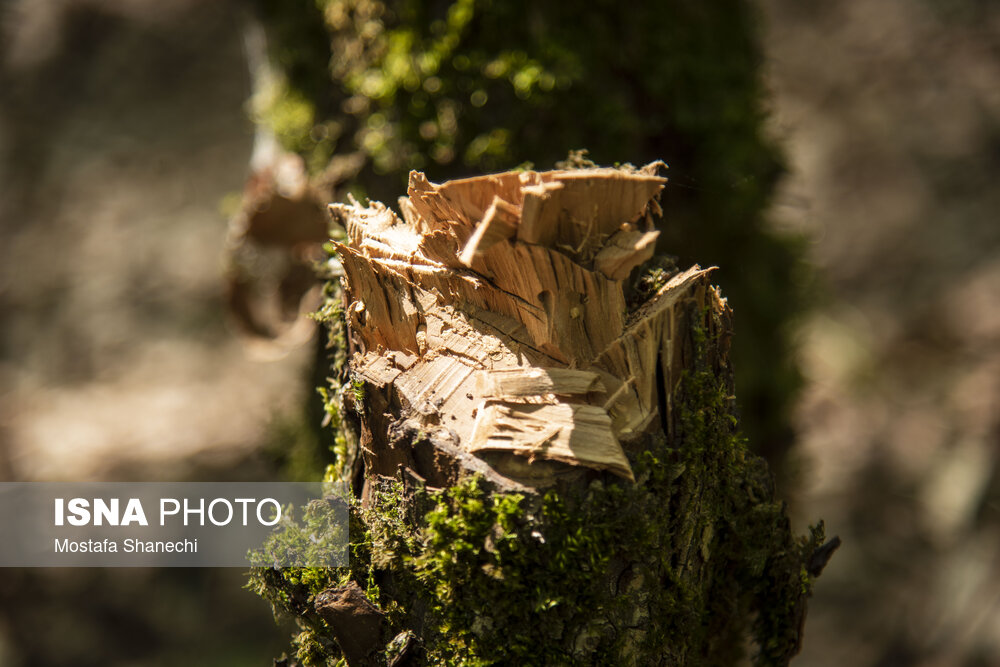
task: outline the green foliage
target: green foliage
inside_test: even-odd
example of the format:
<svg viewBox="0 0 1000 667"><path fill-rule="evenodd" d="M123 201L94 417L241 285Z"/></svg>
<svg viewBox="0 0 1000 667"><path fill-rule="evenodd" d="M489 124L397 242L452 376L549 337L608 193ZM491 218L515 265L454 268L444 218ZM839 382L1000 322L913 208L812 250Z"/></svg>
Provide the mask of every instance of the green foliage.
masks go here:
<svg viewBox="0 0 1000 667"><path fill-rule="evenodd" d="M543 164L554 164L571 147L587 144L597 162L611 162L625 154L635 161L677 156L685 163L691 162L685 153L706 152L705 158L722 161L721 169L746 193L754 189L753 182L773 168L773 156L759 138L760 111L757 46L753 39L755 21L745 1L727 0L711 10L681 2L632 4L626 9L609 0L589 4L586 13L566 4L461 0L435 5L418 0L383 2L376 0L258 0L272 33L274 59L288 71L291 89L314 103L317 122L349 116L354 134L345 134L339 150L364 149L380 173L405 174L406 169L438 165L442 175L470 169L478 172L509 168L529 158ZM325 29L329 41L323 50L316 29Z"/></svg>

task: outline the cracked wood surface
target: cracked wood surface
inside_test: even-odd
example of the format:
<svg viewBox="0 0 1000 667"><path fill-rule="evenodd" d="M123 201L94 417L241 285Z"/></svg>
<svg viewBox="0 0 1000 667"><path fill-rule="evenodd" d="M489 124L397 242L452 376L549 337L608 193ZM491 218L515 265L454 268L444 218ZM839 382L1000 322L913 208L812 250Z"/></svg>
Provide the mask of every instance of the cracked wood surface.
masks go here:
<svg viewBox="0 0 1000 667"><path fill-rule="evenodd" d="M672 395L687 360L680 344L692 307L728 313L728 307L708 281L710 270L695 266L673 275L630 313L624 285L635 267L652 257L657 237L652 217L661 214L657 198L667 179L657 176L658 162L639 169L592 169L540 172L510 172L435 184L418 172L411 173L407 197L400 199L401 218L383 204L331 204L331 216L347 230L347 243L336 245L345 270L346 316L355 347L351 367L382 411L369 420L386 428L399 423L484 459L502 475L539 486L583 468L606 471L633 480L626 450L629 443L654 427L672 431ZM381 436L372 430L364 455L367 468L392 475L385 462L406 463L405 452L379 462Z"/></svg>

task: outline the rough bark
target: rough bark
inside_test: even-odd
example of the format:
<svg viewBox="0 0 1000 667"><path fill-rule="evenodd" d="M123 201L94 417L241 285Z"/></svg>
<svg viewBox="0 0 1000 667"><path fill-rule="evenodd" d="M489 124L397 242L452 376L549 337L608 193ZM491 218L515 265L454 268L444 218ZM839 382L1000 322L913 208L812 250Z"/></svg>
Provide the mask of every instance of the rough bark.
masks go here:
<svg viewBox="0 0 1000 667"><path fill-rule="evenodd" d="M351 581L346 585L328 589L317 596L314 605L318 613L327 623L348 664L363 664L380 649L379 643L383 614L366 598L364 592L356 582Z"/></svg>
<svg viewBox="0 0 1000 667"><path fill-rule="evenodd" d="M336 247L344 268L343 299L352 382L341 396L358 418L360 437L344 444L339 475L353 479L360 496L352 527L351 571L259 573L262 593L300 619L299 657L307 664L331 664L340 655L355 664L735 664L749 646L758 665L785 665L798 650L810 587L835 545L824 546L821 524L806 538L794 538L763 461L750 454L735 425L733 380L728 354L733 329L730 308L710 281L711 268L670 269L663 261L650 264L663 179L655 163L643 168L510 172L434 185L415 171L398 215L380 203L331 205L332 217L346 228L346 241ZM357 619L345 605L330 610L352 590ZM363 650L355 626L365 626Z"/></svg>

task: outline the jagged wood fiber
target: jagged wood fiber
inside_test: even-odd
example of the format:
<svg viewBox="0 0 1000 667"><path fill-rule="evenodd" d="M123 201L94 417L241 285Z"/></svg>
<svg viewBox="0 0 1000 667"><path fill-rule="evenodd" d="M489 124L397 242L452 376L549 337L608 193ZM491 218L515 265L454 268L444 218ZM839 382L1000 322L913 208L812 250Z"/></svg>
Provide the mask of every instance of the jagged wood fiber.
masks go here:
<svg viewBox="0 0 1000 667"><path fill-rule="evenodd" d="M640 310L626 312L624 281L633 269L651 257L658 232L653 230L652 215L660 213L656 199L665 182L654 163L640 170L602 169L500 174L433 185L419 172L411 176L408 198L401 200L402 220L384 205L332 204L332 216L347 229L348 243L337 246L346 274L349 325L359 348L352 361L353 372L387 405L395 408L394 417L475 455L488 455L496 470L517 480L527 469L533 486L580 466L635 479L622 446L650 429L661 403L667 407L663 420L668 425L671 388L681 370L677 344L678 310L693 300L724 310L726 305L707 287L708 271L694 267L671 278ZM537 460L570 463L570 468L547 466L533 470L522 463ZM378 463L377 445L368 467L391 475L394 471Z"/></svg>

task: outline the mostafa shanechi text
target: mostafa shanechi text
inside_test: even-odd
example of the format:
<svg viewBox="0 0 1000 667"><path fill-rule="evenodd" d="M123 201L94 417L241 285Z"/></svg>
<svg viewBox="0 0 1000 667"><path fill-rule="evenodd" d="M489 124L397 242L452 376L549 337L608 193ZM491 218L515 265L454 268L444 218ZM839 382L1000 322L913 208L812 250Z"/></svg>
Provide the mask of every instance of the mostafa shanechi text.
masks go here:
<svg viewBox="0 0 1000 667"><path fill-rule="evenodd" d="M54 544L55 553L188 553L194 554L198 552L198 540L187 539L174 541L126 539L119 544L118 540L106 539L71 540L67 538L61 540L57 538Z"/></svg>

